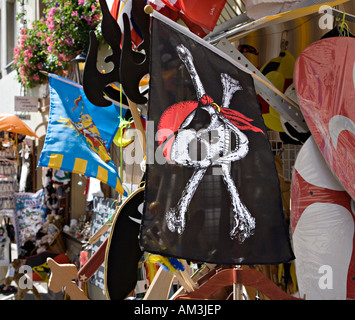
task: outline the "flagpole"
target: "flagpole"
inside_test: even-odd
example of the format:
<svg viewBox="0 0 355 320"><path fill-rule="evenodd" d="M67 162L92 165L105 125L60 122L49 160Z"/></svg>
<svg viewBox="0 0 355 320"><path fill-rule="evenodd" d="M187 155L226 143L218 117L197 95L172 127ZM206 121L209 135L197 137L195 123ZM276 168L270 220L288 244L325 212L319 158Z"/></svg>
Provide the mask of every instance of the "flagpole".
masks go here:
<svg viewBox="0 0 355 320"><path fill-rule="evenodd" d="M63 82L69 84L78 88L81 89L83 88L82 85L81 85L74 81L64 78L61 77L55 74L46 72L47 71L40 70L39 72L44 75L48 77L48 78L51 77Z"/></svg>
<svg viewBox="0 0 355 320"><path fill-rule="evenodd" d="M170 19L161 14L152 8L151 4L144 7L145 14L149 14L153 17L158 19L163 22L167 24L171 27L191 38L195 41L199 43L220 56L236 66L236 67L249 74L255 80L259 82L267 87L283 99L289 104L293 106L298 109L300 109L300 107L283 93L275 87L267 82L259 76L238 62L233 59L222 51L211 44L205 40L202 39L183 26L178 24Z"/></svg>
<svg viewBox="0 0 355 320"><path fill-rule="evenodd" d="M131 111L135 126L138 131L138 138L142 147L144 158L146 155L146 140L145 133L144 129L138 109L136 103L133 102L127 97L129 107Z"/></svg>

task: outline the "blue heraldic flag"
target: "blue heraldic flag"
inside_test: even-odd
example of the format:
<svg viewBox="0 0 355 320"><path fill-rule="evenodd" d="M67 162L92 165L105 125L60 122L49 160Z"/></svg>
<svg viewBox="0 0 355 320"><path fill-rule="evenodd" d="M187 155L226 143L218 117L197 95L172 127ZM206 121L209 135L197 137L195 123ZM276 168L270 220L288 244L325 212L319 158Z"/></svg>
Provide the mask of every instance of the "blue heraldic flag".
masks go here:
<svg viewBox="0 0 355 320"><path fill-rule="evenodd" d="M38 166L46 167L75 173L95 178L112 187L119 193L127 196L126 192L123 188L115 165L108 151L119 125L120 120L118 107L113 104L108 107L100 108L90 103L86 96L81 86L74 82L60 77L50 73L49 79L50 89L50 108L49 123L43 149L40 156Z"/></svg>

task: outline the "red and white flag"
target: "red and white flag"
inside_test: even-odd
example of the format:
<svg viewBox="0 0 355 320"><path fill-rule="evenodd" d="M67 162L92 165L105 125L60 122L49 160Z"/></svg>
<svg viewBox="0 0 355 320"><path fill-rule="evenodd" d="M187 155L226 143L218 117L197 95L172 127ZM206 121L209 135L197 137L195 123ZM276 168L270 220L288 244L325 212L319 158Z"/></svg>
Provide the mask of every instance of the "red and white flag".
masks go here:
<svg viewBox="0 0 355 320"><path fill-rule="evenodd" d="M180 18L193 33L201 37L206 36L209 32L213 30L224 7L227 0L207 0L203 1L193 0L152 0L148 2L157 11L175 21L176 21Z"/></svg>
<svg viewBox="0 0 355 320"><path fill-rule="evenodd" d="M123 36L124 30L123 15L125 12L128 16L130 21L131 31L131 36L132 44L133 48L135 48L142 42L142 38L140 32L135 23L135 22L132 10L132 0L114 0L110 12L111 14L117 22L121 30ZM121 45L122 45L123 37L122 35L121 41Z"/></svg>

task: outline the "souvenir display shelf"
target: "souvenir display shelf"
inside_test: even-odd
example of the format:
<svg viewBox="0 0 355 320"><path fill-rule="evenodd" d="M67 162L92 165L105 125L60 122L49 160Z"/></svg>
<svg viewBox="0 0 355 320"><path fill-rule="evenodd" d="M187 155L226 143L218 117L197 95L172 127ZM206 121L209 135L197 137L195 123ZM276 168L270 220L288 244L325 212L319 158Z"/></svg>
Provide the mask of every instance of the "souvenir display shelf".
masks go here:
<svg viewBox="0 0 355 320"><path fill-rule="evenodd" d="M5 132L0 140L1 145L0 154L0 214L12 215L15 207L14 197L14 193L17 191L18 185L16 177L17 175L17 163L15 149L15 145L13 140L9 138L8 134Z"/></svg>

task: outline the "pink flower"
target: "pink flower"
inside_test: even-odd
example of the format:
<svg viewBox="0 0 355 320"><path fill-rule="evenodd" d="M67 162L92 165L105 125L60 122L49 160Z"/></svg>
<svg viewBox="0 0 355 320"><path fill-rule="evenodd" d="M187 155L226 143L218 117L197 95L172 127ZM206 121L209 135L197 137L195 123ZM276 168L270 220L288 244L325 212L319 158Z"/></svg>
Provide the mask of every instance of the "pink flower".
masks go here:
<svg viewBox="0 0 355 320"><path fill-rule="evenodd" d="M73 42L71 38L67 37L66 37L65 41L67 45L72 46L73 46Z"/></svg>
<svg viewBox="0 0 355 320"><path fill-rule="evenodd" d="M53 45L54 43L53 39L52 38L48 36L46 39L46 43L49 45Z"/></svg>
<svg viewBox="0 0 355 320"><path fill-rule="evenodd" d="M24 51L24 55L28 57L28 58L32 58L33 56L33 54L30 48L28 49L27 49Z"/></svg>
<svg viewBox="0 0 355 320"><path fill-rule="evenodd" d="M55 7L52 7L48 13L48 17L53 17L55 13L56 9Z"/></svg>
<svg viewBox="0 0 355 320"><path fill-rule="evenodd" d="M25 41L21 40L17 43L19 44L19 48L21 51L24 47L24 42Z"/></svg>
<svg viewBox="0 0 355 320"><path fill-rule="evenodd" d="M95 11L96 7L95 5L91 5L92 12L93 11Z"/></svg>
<svg viewBox="0 0 355 320"><path fill-rule="evenodd" d="M40 79L38 74L35 74L33 77L34 82L35 81L39 81Z"/></svg>
<svg viewBox="0 0 355 320"><path fill-rule="evenodd" d="M71 14L71 16L78 16L78 12L77 11L73 11Z"/></svg>
<svg viewBox="0 0 355 320"><path fill-rule="evenodd" d="M38 63L37 66L37 67L40 71L43 67L43 64L42 63Z"/></svg>
<svg viewBox="0 0 355 320"><path fill-rule="evenodd" d="M54 31L55 30L55 26L54 22L50 22L49 24L48 22L48 30L50 31Z"/></svg>

